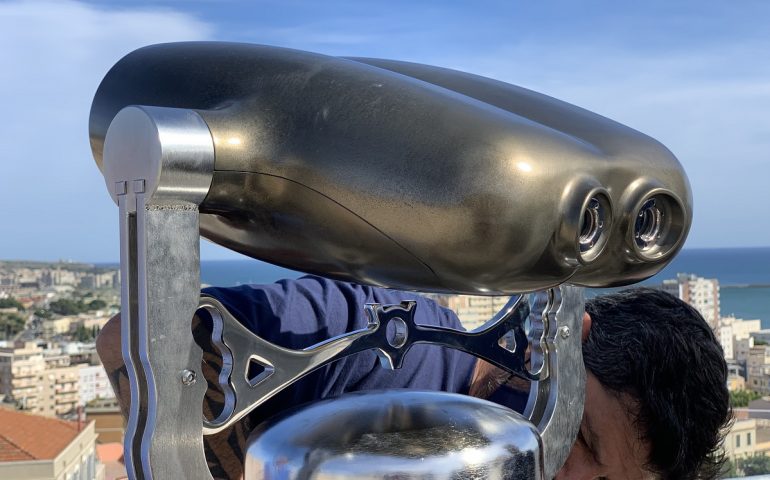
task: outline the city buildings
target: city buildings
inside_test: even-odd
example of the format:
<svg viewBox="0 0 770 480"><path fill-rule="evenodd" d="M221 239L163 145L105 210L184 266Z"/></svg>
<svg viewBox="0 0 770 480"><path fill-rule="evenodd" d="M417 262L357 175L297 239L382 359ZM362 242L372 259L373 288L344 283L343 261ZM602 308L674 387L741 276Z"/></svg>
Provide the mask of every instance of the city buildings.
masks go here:
<svg viewBox="0 0 770 480"><path fill-rule="evenodd" d="M73 363L71 355L49 345L42 346L36 342L17 342L10 346L0 348L0 396L4 396L6 401L12 401L19 409L47 416L63 416L74 413L77 408L96 398L109 398L114 396L102 366L85 363Z"/></svg>
<svg viewBox="0 0 770 480"><path fill-rule="evenodd" d="M761 323L760 319L745 320L732 317L724 317L719 320L717 335L724 352L725 358L729 360L734 360L745 364L746 360L747 350L753 345L753 341L749 343L747 340L761 331ZM747 342L743 344L738 343L746 340Z"/></svg>
<svg viewBox="0 0 770 480"><path fill-rule="evenodd" d="M734 461L740 458L744 458L759 454L764 455L770 452L770 420L760 419L736 420L725 437L724 444L725 453L730 460Z"/></svg>
<svg viewBox="0 0 770 480"><path fill-rule="evenodd" d="M118 402L113 396L112 398L95 400L89 403L84 409L87 421L94 421L97 438L98 443L103 444L117 443L122 445L125 427L124 426L125 420L120 410Z"/></svg>
<svg viewBox="0 0 770 480"><path fill-rule="evenodd" d="M691 274L679 273L676 279L664 280L662 289L683 300L698 310L713 330L722 348L728 364L727 386L730 391L749 390L764 396L770 396L770 330L763 330L759 319L746 320L733 317L720 317L720 290L718 280L702 278ZM723 448L728 458L733 461L757 455L766 455L770 450L770 414L765 414L762 410L768 411L769 400L760 399L750 402L748 411L740 411L740 417L733 422L726 433Z"/></svg>
<svg viewBox="0 0 770 480"><path fill-rule="evenodd" d="M447 297L446 306L455 312L465 328L469 330L475 329L488 321L499 311L503 308L510 298L506 296L478 296L455 295Z"/></svg>
<svg viewBox="0 0 770 480"><path fill-rule="evenodd" d="M737 340L733 342L733 350L734 360L745 367L747 363L750 350L754 345L754 337L750 337L742 340Z"/></svg>
<svg viewBox="0 0 770 480"><path fill-rule="evenodd" d="M750 348L747 364L747 373L746 384L749 389L762 395L770 395L770 346L764 345L756 345Z"/></svg>
<svg viewBox="0 0 770 480"><path fill-rule="evenodd" d="M710 279L702 278L692 274L679 273L676 279L664 280L662 287L664 291L666 291L688 303L698 310L710 326L716 331L718 330L720 316L719 293L719 283L717 279Z"/></svg>
<svg viewBox="0 0 770 480"><path fill-rule="evenodd" d="M4 396L6 400L15 402L19 409L42 414L53 412L46 412L47 406L43 405L41 380L46 367L43 357L43 349L33 342L28 342L23 344L0 348L0 396Z"/></svg>
<svg viewBox="0 0 770 480"><path fill-rule="evenodd" d="M93 422L85 425L77 422L73 422L4 409L0 409L0 478L19 480L104 480L104 467L96 460L96 435Z"/></svg>
<svg viewBox="0 0 770 480"><path fill-rule="evenodd" d="M78 370L79 380L79 405L84 406L97 399L114 399L114 394L105 370L102 364L84 366Z"/></svg>
<svg viewBox="0 0 770 480"><path fill-rule="evenodd" d="M32 262L0 262L0 298L11 296L21 299L33 294L50 294L55 292L59 293L76 289L119 289L119 271L115 270L108 270L97 268L92 265L61 262L55 264Z"/></svg>

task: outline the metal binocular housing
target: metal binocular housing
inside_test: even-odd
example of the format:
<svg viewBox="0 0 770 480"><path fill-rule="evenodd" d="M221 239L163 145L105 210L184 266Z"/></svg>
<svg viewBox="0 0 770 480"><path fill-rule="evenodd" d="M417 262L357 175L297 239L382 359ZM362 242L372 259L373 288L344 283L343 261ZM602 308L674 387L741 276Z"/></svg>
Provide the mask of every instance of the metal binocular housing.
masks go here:
<svg viewBox="0 0 770 480"><path fill-rule="evenodd" d="M90 120L91 148L111 196L120 207L123 335L123 352L132 386L132 406L126 438L126 463L132 478L163 478L183 470L187 478L208 478L200 440L179 440L220 432L302 374L345 355L372 348L394 369L414 342L435 343L464 350L532 381L529 406L521 415L483 401L435 392L382 392L332 400L266 423L256 434L246 465L287 464L293 478L552 478L567 456L582 413L584 379L579 334L583 308L581 287L617 286L641 281L662 269L682 247L692 221L691 191L681 165L665 147L648 136L596 114L536 92L472 74L420 64L368 58L340 58L274 47L226 43L173 43L142 48L121 59L104 78L94 98ZM484 295L515 295L508 307L476 332L439 332L402 320L409 341L397 346L384 335L388 307L367 306L372 328L298 352L283 352L247 331L214 299L199 298L199 236L254 258L335 279L406 290ZM188 382L201 352L189 336L190 317L203 308L219 322L219 340L228 353L233 375L223 381L228 403L220 419L191 418L179 411L199 412L206 382ZM298 420L336 410L370 412L357 418L389 418L390 423L360 421L331 442L324 434L330 425L318 421L313 432L292 432ZM408 459L431 441L426 455L445 468L429 477ZM243 378L242 366L257 354L270 373L256 382ZM437 432L442 422L459 426L458 435L431 440L402 432ZM523 331L526 322L532 325L523 342L507 350L498 344L505 332ZM529 347L536 367L523 366L523 353ZM452 405L439 417L430 404ZM401 457L396 445L412 444Z"/></svg>

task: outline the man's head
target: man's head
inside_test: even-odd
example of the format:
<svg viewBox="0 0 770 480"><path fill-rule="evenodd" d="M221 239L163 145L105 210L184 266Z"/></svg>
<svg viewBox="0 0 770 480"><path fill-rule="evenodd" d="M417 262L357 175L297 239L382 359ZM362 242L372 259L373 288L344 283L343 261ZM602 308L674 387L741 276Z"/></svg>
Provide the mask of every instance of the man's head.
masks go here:
<svg viewBox="0 0 770 480"><path fill-rule="evenodd" d="M658 290L638 288L588 300L586 308L592 324L582 349L588 374L585 411L579 438L558 478L580 479L587 478L640 478L659 478L667 480L716 479L723 461L720 447L722 430L730 418L729 396L726 386L726 366L721 349L712 331L700 314L685 302Z"/></svg>

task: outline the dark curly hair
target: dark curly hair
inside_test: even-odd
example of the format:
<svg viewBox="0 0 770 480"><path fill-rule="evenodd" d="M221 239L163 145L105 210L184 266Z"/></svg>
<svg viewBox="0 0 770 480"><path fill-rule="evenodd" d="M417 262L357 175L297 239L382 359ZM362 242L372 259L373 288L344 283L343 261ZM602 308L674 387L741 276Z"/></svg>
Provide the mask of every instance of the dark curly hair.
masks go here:
<svg viewBox="0 0 770 480"><path fill-rule="evenodd" d="M586 367L608 391L632 396L636 401L634 420L642 437L650 445L650 454L646 467L666 480L717 479L725 461L721 446L723 433L731 418L729 395L726 385L727 369L722 350L713 332L701 315L690 305L665 292L648 288L635 288L587 300L586 309L592 318L592 325L583 349Z"/></svg>

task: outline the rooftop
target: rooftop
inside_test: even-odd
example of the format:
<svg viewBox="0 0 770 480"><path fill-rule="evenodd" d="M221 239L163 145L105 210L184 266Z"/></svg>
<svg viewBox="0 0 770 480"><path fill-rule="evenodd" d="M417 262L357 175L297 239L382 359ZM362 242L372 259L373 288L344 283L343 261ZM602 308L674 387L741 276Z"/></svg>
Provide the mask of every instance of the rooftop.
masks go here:
<svg viewBox="0 0 770 480"><path fill-rule="evenodd" d="M96 445L97 456L102 463L117 462L121 462L123 458L123 445L120 443L107 443Z"/></svg>
<svg viewBox="0 0 770 480"><path fill-rule="evenodd" d="M12 410L0 409L0 462L4 462L54 459L68 446L79 433L77 423L58 419L29 414Z"/></svg>

